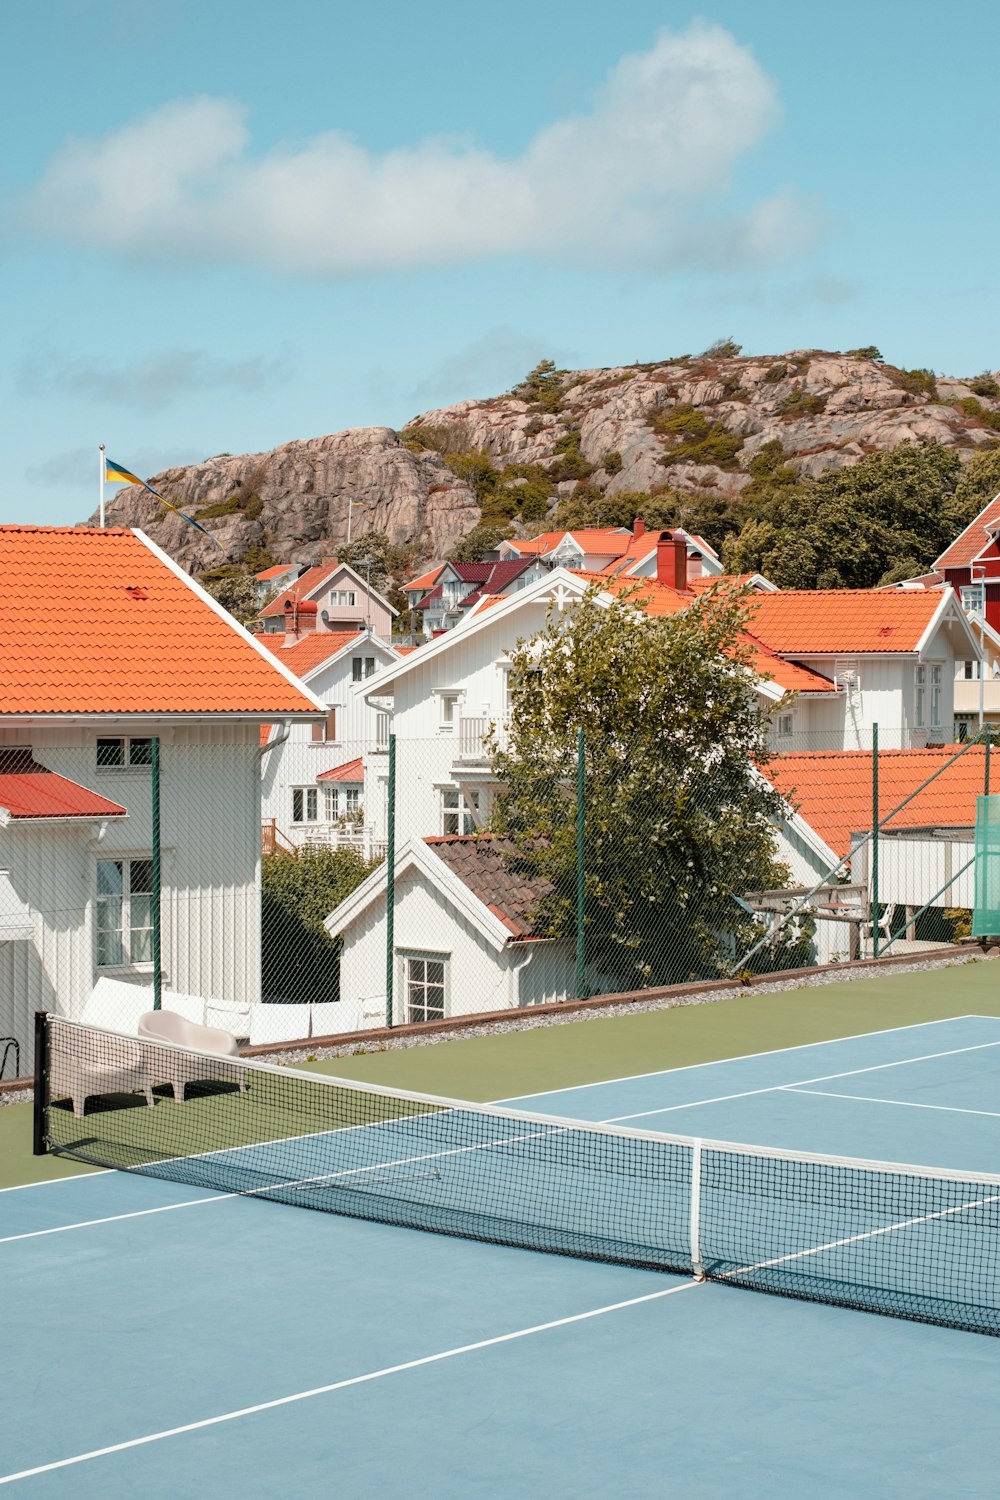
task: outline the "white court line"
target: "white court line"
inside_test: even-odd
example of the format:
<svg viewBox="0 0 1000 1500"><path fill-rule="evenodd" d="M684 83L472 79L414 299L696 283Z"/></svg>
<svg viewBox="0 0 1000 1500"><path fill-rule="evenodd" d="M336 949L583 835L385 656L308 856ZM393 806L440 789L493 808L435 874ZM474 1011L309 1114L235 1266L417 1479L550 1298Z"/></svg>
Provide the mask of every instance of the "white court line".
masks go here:
<svg viewBox="0 0 1000 1500"><path fill-rule="evenodd" d="M785 1048L774 1048L670 1068L577 1084L515 1096L490 1102L510 1106L532 1099L563 1093L603 1087L607 1085L673 1075L688 1071L704 1069L801 1051L879 1036L889 1035L967 1020L988 1020L1000 1024L1000 1017L971 1014L938 1018L934 1020L837 1037L829 1038Z"/></svg>
<svg viewBox="0 0 1000 1500"><path fill-rule="evenodd" d="M324 1395L471 1353L657 1300L704 1285L700 1281L688 1280L679 1285L467 1344L331 1383L79 1454L24 1470L0 1476L0 1485L6 1484L170 1438Z"/></svg>
<svg viewBox="0 0 1000 1500"><path fill-rule="evenodd" d="M723 1096L716 1096L612 1118L598 1122L604 1124L620 1124L632 1120L723 1102L762 1095L770 1092L789 1091L814 1083L836 1080L942 1058L1000 1046L1000 1041L973 1045L857 1069L739 1092Z"/></svg>
<svg viewBox="0 0 1000 1500"><path fill-rule="evenodd" d="M202 1204L215 1202L241 1195L230 1193L207 1196L196 1200L185 1200L181 1202L108 1216L92 1220L60 1225L0 1238L0 1244L36 1238L78 1229L111 1223L119 1220L137 1218Z"/></svg>
<svg viewBox="0 0 1000 1500"><path fill-rule="evenodd" d="M855 1100L904 1107L1000 1118L1000 1112L952 1106L945 1106L920 1102L888 1099L871 1096L860 1096L808 1089L793 1085L783 1086L785 1091L846 1100Z"/></svg>
<svg viewBox="0 0 1000 1500"><path fill-rule="evenodd" d="M42 1187L47 1187L58 1184L73 1183L93 1177L111 1175L111 1169L102 1168L88 1171L84 1170L61 1177L14 1185L0 1189L0 1193L7 1193Z"/></svg>

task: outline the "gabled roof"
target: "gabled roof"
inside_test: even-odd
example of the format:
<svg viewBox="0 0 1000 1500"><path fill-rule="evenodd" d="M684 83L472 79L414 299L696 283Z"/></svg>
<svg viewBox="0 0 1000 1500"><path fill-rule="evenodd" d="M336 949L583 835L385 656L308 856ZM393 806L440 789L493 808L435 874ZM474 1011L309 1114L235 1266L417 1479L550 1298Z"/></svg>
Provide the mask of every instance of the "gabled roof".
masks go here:
<svg viewBox="0 0 1000 1500"><path fill-rule="evenodd" d="M320 703L169 557L138 530L4 526L0 528L0 692L0 715L131 714L316 716ZM52 601L52 581L56 576L74 581L64 601Z"/></svg>
<svg viewBox="0 0 1000 1500"><path fill-rule="evenodd" d="M521 940L546 936L539 927L536 915L540 903L552 890L551 882L531 872L523 850L508 838L480 834L425 838L424 842L510 932L513 937Z"/></svg>
<svg viewBox="0 0 1000 1500"><path fill-rule="evenodd" d="M806 752L781 755L761 768L763 774L783 795L838 858L849 852L852 834L872 829L872 755L865 751L836 751L823 753ZM972 827L975 823L977 797L983 793L985 747L973 746L890 821L887 831L939 827ZM956 754L956 746L908 751L886 751L879 754L879 806L883 818Z"/></svg>
<svg viewBox="0 0 1000 1500"><path fill-rule="evenodd" d="M297 572L297 565L285 563L273 566L259 572L254 575L255 579L260 582L267 582L291 572Z"/></svg>
<svg viewBox="0 0 1000 1500"><path fill-rule="evenodd" d="M1000 495L997 495L942 553L932 565L935 570L966 567L977 558L987 544L991 533L1000 528Z"/></svg>
<svg viewBox="0 0 1000 1500"><path fill-rule="evenodd" d="M341 765L319 773L316 778L317 782L335 782L361 784L364 780L363 758L359 757Z"/></svg>
<svg viewBox="0 0 1000 1500"><path fill-rule="evenodd" d="M338 572L342 571L348 574L358 587L367 592L368 584L348 563L332 560L307 569L298 579L279 591L278 596L261 611L260 619L284 615L287 603L298 604L322 590ZM394 615L398 613L376 589L371 588L370 593L376 598Z"/></svg>
<svg viewBox="0 0 1000 1500"><path fill-rule="evenodd" d="M523 557L544 556L556 550L567 537L571 538L584 554L590 553L622 555L632 539L632 532L627 528L588 528L577 530L566 530L545 532L534 538L525 540L509 539L500 545L516 550Z"/></svg>
<svg viewBox="0 0 1000 1500"><path fill-rule="evenodd" d="M714 563L718 563L718 554L702 537L687 532L680 527L651 530L631 537L625 550L602 568L604 574L614 575L633 570L656 553L660 539L674 537L689 543L694 551L709 559Z"/></svg>
<svg viewBox="0 0 1000 1500"><path fill-rule="evenodd" d="M472 590L460 603L460 607L464 609L469 608L485 596L502 594L514 580L532 566L533 559L510 559L489 564L489 571L478 587Z"/></svg>
<svg viewBox="0 0 1000 1500"><path fill-rule="evenodd" d="M403 586L403 592L423 592L430 589L438 580L444 568L445 564L440 564Z"/></svg>
<svg viewBox="0 0 1000 1500"><path fill-rule="evenodd" d="M128 816L125 808L54 772L35 761L30 747L10 747L0 749L0 821L25 821L56 818L103 818Z"/></svg>
<svg viewBox="0 0 1000 1500"><path fill-rule="evenodd" d="M359 648L371 644L371 639L365 632L353 631L318 631L310 630L289 646L284 645L285 637L279 632L258 635L255 639L297 676L303 678L351 645Z"/></svg>
<svg viewBox="0 0 1000 1500"><path fill-rule="evenodd" d="M917 590L781 590L753 597L750 629L768 648L783 655L891 653L916 653L936 613L946 600L940 592Z"/></svg>

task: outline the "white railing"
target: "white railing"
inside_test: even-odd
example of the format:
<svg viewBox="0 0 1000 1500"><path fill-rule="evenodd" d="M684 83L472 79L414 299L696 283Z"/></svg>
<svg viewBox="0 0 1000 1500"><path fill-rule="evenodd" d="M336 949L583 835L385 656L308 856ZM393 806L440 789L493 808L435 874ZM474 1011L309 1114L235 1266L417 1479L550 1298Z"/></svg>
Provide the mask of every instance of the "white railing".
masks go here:
<svg viewBox="0 0 1000 1500"><path fill-rule="evenodd" d="M376 830L370 826L347 825L339 823L321 823L294 828L290 836L298 847L320 849L351 849L358 853L366 860L385 857L387 848L386 839L376 836Z"/></svg>
<svg viewBox="0 0 1000 1500"><path fill-rule="evenodd" d="M490 761L490 745L486 744L487 737L494 730L492 743L502 750L506 741L506 731L501 727L496 726L496 721L487 716L479 716L475 717L462 715L458 721L457 729L458 749L456 758L461 762L487 765Z"/></svg>

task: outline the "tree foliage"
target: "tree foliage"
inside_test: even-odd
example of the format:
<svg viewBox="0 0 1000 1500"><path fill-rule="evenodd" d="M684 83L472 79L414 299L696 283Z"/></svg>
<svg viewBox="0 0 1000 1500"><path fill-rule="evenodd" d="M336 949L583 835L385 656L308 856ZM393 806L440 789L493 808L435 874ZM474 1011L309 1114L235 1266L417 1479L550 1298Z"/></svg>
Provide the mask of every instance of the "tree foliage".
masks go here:
<svg viewBox="0 0 1000 1500"><path fill-rule="evenodd" d="M412 550L393 544L386 533L370 532L354 538L348 543L338 549L338 560L349 565L367 582L368 569L366 563L371 562L371 584L378 592L385 592L391 581L407 570L412 560Z"/></svg>
<svg viewBox="0 0 1000 1500"><path fill-rule="evenodd" d="M262 858L262 980L265 997L290 1003L339 999L339 940L330 939L323 921L366 877L380 861L368 863L353 849L305 849L295 857L279 851Z"/></svg>
<svg viewBox="0 0 1000 1500"><path fill-rule="evenodd" d="M237 564L217 570L214 574L203 576L202 582L208 593L241 624L247 625L259 616L261 606L257 583L252 573Z"/></svg>
<svg viewBox="0 0 1000 1500"><path fill-rule="evenodd" d="M787 872L776 863L771 825L779 811L778 798L756 774L752 763L766 758L766 727L748 687L739 636L748 609L744 590L714 590L671 618L650 618L634 608L642 589L605 609L593 590L572 612L553 614L544 632L515 650L510 677L511 715L507 741L493 744L493 768L506 789L495 805L490 828L517 843L519 868L552 884L535 919L550 936L567 940L576 936L577 825L575 816L578 729L585 736L585 952L588 969L604 987L625 989L724 973L758 934L757 923L735 899L745 891L779 886ZM771 960L791 966L809 944L800 936Z"/></svg>

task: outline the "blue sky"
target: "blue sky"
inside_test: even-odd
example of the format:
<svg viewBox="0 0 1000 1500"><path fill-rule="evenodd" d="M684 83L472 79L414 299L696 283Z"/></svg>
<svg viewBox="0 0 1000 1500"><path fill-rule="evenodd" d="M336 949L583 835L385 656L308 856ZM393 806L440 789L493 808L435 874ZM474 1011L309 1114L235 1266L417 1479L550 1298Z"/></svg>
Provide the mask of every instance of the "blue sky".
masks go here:
<svg viewBox="0 0 1000 1500"><path fill-rule="evenodd" d="M350 426L402 423L423 409L507 389L543 355L569 366L609 365L696 351L729 334L752 353L876 343L893 362L965 375L1000 365L1000 318L994 293L998 208L997 5L843 0L835 7L723 0L702 11L673 3L543 5L512 0L497 8L443 0L348 7L337 0L47 0L5 11L0 197L3 306L0 375L5 446L0 521L62 523L84 518L96 504L96 444L141 474L224 451L253 451Z"/></svg>

